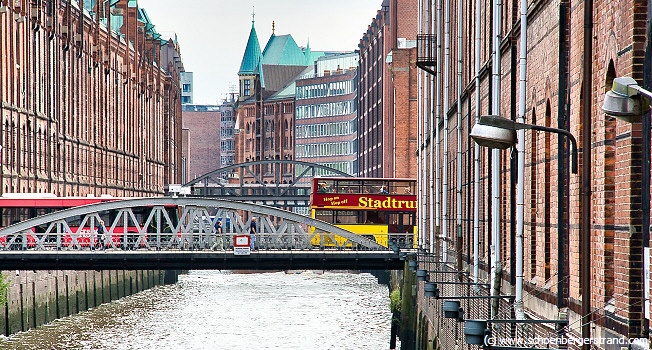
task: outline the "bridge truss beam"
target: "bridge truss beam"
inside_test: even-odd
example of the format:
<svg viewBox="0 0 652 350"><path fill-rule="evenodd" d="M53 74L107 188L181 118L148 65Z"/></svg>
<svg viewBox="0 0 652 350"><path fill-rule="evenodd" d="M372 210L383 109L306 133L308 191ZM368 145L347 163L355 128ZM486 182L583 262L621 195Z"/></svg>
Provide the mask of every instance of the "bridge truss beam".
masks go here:
<svg viewBox="0 0 652 350"><path fill-rule="evenodd" d="M398 254L374 241L321 221L280 209L248 203L206 198L155 197L113 201L62 210L9 226L0 230L0 261L5 269L57 269L72 268L79 269L130 268L215 268L290 269L297 268L316 269L392 268L403 264L397 262ZM235 236L248 235L252 217L258 217L255 251L250 257L235 256L231 250ZM224 235L217 236L215 226L218 220L222 220ZM214 251L218 239L225 251ZM100 220L104 221L104 233L98 229Z"/></svg>

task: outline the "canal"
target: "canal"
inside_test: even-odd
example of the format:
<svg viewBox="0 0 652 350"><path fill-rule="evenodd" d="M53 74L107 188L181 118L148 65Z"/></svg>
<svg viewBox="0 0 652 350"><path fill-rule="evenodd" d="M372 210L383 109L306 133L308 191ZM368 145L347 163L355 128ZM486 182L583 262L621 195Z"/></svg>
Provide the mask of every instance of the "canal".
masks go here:
<svg viewBox="0 0 652 350"><path fill-rule="evenodd" d="M388 286L379 284L374 276L367 274L301 272L297 273L276 272L272 273L239 274L216 271L192 271L188 274L181 275L177 284L157 287L23 333L0 338L0 349L114 349L118 350L149 349L221 349L236 350L265 349L302 350L307 349L376 350L389 348L391 317Z"/></svg>

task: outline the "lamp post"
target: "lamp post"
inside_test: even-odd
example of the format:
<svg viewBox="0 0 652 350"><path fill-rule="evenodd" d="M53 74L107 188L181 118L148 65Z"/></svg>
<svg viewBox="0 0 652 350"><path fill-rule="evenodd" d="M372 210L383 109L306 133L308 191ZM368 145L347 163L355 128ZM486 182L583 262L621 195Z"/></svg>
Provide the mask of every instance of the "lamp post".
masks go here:
<svg viewBox="0 0 652 350"><path fill-rule="evenodd" d="M612 89L605 94L602 110L607 114L629 123L642 122L642 144L641 156L643 160L641 172L641 178L642 242L643 251L641 256L645 260L646 252L649 247L650 229L650 157L651 139L650 135L651 123L649 114L650 110L650 99L652 99L652 93L638 85L635 79L628 77L618 77L613 80ZM642 337L647 337L649 322L646 317L649 317L649 304L648 299L649 285L645 282L648 278L645 272L648 261L643 262L642 269L644 285L643 297L644 303L643 311L644 315L642 322ZM647 118L642 118L644 114Z"/></svg>
<svg viewBox="0 0 652 350"><path fill-rule="evenodd" d="M481 116L478 123L471 129L470 137L478 144L484 147L504 149L514 146L517 141L515 130L529 129L533 130L556 133L567 137L571 143L571 172L577 175L577 142L573 135L567 130L541 126L530 124L520 123L495 115L488 115L486 116ZM514 272L516 276L516 292L515 305L522 305L523 261L523 236L517 234L516 243L516 271ZM560 313L564 305L564 295L565 263L564 254L558 254L558 279L557 306ZM562 226L560 222L558 237L558 248L566 246L565 234L561 232ZM580 265L589 268L586 262ZM517 203L518 206L524 203ZM522 167L522 163L518 166Z"/></svg>
<svg viewBox="0 0 652 350"><path fill-rule="evenodd" d="M514 130L529 129L540 131L557 133L566 136L571 142L571 170L573 174L577 174L577 142L573 135L567 130L516 122L496 115L480 116L480 122L474 126L470 135L473 140L481 146L486 147L504 149L511 147L516 144L516 135Z"/></svg>

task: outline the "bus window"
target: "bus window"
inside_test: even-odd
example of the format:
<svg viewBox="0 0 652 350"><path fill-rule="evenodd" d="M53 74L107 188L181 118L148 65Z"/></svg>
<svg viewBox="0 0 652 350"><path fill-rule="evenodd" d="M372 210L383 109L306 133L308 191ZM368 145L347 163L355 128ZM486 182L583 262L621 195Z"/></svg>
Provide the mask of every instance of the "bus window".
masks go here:
<svg viewBox="0 0 652 350"><path fill-rule="evenodd" d="M336 211L335 214L336 214L335 221L336 224L358 224L358 216L357 212L353 211Z"/></svg>
<svg viewBox="0 0 652 350"><path fill-rule="evenodd" d="M316 210L315 213L315 219L316 219L330 223L334 222L333 221L333 211L329 210Z"/></svg>
<svg viewBox="0 0 652 350"><path fill-rule="evenodd" d="M405 181L390 181L389 186L389 190L391 194L412 194L411 184L409 182Z"/></svg>
<svg viewBox="0 0 652 350"><path fill-rule="evenodd" d="M354 181L348 180L339 180L338 183L338 193L349 194L358 194L363 192L361 192L360 181L358 180Z"/></svg>
<svg viewBox="0 0 652 350"><path fill-rule="evenodd" d="M409 226L413 226L416 225L416 215L413 213L405 213L401 215L402 217L402 221L403 225Z"/></svg>
<svg viewBox="0 0 652 350"><path fill-rule="evenodd" d="M366 216L365 223L368 224L386 224L386 214L378 211L366 211Z"/></svg>
<svg viewBox="0 0 652 350"><path fill-rule="evenodd" d="M401 215L397 213L390 213L389 216L389 223L388 232L391 233L403 233L403 223Z"/></svg>
<svg viewBox="0 0 652 350"><path fill-rule="evenodd" d="M372 194L376 194L381 192L381 189L385 186L384 182L380 181L365 181L364 186L364 193Z"/></svg>

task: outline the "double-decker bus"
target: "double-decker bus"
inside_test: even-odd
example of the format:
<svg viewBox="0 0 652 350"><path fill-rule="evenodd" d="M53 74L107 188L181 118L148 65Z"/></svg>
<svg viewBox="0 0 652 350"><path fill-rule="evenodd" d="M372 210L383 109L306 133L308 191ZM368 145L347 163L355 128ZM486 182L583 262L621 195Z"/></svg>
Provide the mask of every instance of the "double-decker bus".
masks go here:
<svg viewBox="0 0 652 350"><path fill-rule="evenodd" d="M416 179L389 178L357 178L335 177L315 177L312 182L311 201L311 217L324 221L374 240L378 243L387 247L390 241L403 246L411 246L415 240L417 204ZM344 238L315 235L312 239L312 245L331 246L341 245L343 242L333 242Z"/></svg>
<svg viewBox="0 0 652 350"><path fill-rule="evenodd" d="M65 209L80 206L124 199L110 196L90 197L61 197L48 193L5 193L0 198L0 227L4 227L42 215ZM113 229L110 239L104 240L103 245L127 248L137 248L138 228L118 223ZM70 218L68 224L73 231L78 233L75 244L84 247L100 244L99 222L95 222L96 226L92 228L88 226L80 227L82 218ZM22 249L35 246L35 237L29 234L25 236L27 242L23 242L23 236L19 236L12 240L14 245L9 249ZM132 209L137 219L147 217L152 208L142 207ZM108 211L100 214L101 219L107 222L112 222L117 216L117 211ZM175 207L165 208L173 220L178 217ZM73 245L73 238L67 235L62 240L63 246ZM0 237L0 247L4 247L7 243L9 237ZM45 227L36 227L32 229L35 233L45 232ZM54 244L57 238L53 236L46 239Z"/></svg>

